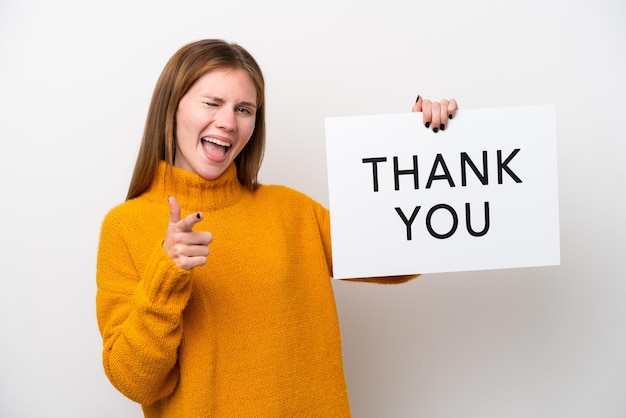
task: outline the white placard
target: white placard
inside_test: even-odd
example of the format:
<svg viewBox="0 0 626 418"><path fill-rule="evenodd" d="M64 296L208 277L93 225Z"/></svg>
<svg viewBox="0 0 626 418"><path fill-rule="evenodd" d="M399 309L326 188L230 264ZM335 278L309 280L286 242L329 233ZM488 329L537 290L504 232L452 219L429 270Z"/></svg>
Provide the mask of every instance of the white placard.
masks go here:
<svg viewBox="0 0 626 418"><path fill-rule="evenodd" d="M459 110L445 131L435 133L423 126L421 113L326 118L326 136L334 278L358 278L410 274L558 265L560 260L556 128L555 106L551 105Z"/></svg>

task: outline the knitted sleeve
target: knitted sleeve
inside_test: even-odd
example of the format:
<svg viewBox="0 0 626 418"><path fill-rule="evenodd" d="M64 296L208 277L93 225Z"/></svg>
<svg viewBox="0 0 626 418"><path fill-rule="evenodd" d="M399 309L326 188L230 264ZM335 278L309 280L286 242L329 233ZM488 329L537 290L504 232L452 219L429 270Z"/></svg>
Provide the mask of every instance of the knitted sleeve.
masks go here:
<svg viewBox="0 0 626 418"><path fill-rule="evenodd" d="M136 254L140 237L133 233L132 222L121 216L114 216L110 213L103 222L99 244L96 275L98 288L96 298L97 319L103 340L103 362L105 373L115 387L132 400L144 404L150 404L170 394L174 389L178 380L177 351L182 335L182 313L191 292L191 274L173 263L162 248L160 242L155 242L141 254ZM143 266L140 273L137 267L138 263Z"/></svg>

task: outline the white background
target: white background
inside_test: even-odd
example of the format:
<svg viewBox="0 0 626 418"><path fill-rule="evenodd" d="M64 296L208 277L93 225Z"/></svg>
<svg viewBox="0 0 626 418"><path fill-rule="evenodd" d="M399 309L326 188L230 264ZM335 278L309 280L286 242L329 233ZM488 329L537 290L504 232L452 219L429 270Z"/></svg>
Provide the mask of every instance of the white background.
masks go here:
<svg viewBox="0 0 626 418"><path fill-rule="evenodd" d="M257 57L267 76L269 142L262 180L290 185L327 204L323 117L408 111L418 93L429 98L456 97L465 109L555 103L557 111L562 265L558 267L426 275L410 283L391 287L349 282L334 282L343 335L346 372L354 417L626 417L626 302L624 161L625 145L626 4L621 0L420 1L390 0L382 2L344 1L289 2L277 1L158 1L1 0L0 5L0 239L0 417L139 417L140 409L117 392L104 377L100 359L101 343L95 320L95 261L100 223L107 210L124 199L153 86L166 61L184 42L215 36L240 43Z"/></svg>

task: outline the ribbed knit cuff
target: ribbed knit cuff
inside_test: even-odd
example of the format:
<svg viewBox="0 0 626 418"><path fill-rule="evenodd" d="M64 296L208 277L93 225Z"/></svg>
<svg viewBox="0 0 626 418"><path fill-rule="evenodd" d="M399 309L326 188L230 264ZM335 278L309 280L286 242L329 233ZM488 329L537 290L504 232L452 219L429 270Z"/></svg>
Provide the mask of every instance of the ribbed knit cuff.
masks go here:
<svg viewBox="0 0 626 418"><path fill-rule="evenodd" d="M148 303L152 305L161 305L164 312L182 311L186 305L191 292L191 270L187 270L180 267L171 260L159 242L155 247L150 256L143 276L140 284L144 293Z"/></svg>

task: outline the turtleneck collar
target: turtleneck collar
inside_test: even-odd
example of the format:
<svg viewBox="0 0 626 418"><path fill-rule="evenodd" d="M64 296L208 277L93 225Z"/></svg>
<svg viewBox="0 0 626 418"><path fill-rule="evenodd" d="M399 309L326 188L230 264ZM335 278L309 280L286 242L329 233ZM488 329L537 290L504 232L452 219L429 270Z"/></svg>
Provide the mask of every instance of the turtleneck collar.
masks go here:
<svg viewBox="0 0 626 418"><path fill-rule="evenodd" d="M176 167L172 167L164 161L160 161L155 176L149 189L145 192L146 197L159 201L166 202L168 196L175 196L181 206L193 211L200 210L211 210L228 206L233 204L239 200L244 190L237 178L237 172L235 164L231 164L221 176L213 180L206 179L197 174Z"/></svg>

